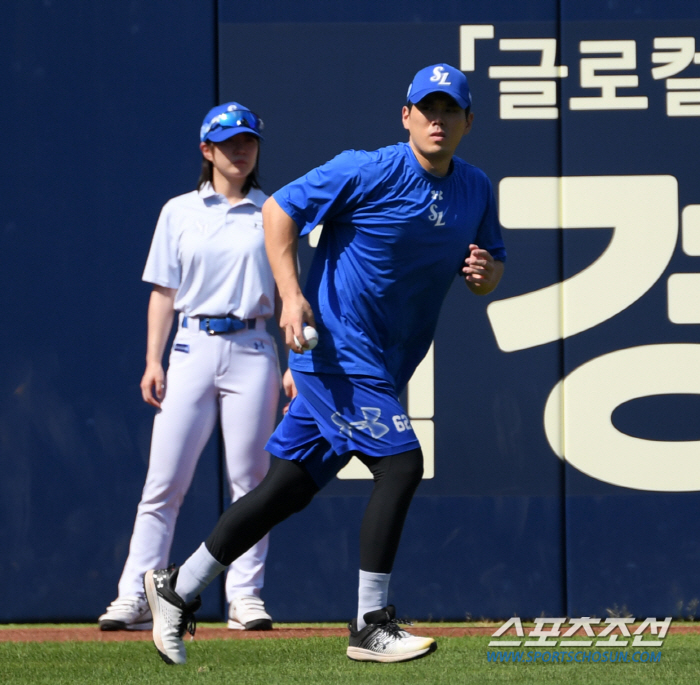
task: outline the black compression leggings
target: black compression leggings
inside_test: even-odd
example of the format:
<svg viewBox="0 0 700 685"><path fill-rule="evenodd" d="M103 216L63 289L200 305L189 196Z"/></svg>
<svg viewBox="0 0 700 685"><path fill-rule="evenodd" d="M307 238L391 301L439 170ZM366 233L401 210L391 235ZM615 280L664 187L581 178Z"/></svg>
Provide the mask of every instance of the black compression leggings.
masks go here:
<svg viewBox="0 0 700 685"><path fill-rule="evenodd" d="M232 504L221 517L205 544L209 551L219 563L227 566L251 547L276 525L309 504L319 489L305 468L296 462L273 458L270 470L259 486ZM374 478L374 488L363 519L360 536L360 569L370 572L390 573L392 568L410 502L423 474L423 457L419 448L401 454L379 458L357 454L358 458L370 469Z"/></svg>
<svg viewBox="0 0 700 685"><path fill-rule="evenodd" d="M319 489L304 467L298 463L273 457L270 470L258 486L235 502L223 513L205 544L209 551L219 563L227 566L256 543L276 525L294 513L302 510L309 504Z"/></svg>

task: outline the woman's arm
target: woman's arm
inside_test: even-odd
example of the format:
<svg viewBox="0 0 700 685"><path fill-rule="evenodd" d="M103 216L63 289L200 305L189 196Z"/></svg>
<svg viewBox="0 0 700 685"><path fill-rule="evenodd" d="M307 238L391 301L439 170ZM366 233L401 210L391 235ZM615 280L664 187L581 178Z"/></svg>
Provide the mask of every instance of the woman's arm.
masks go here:
<svg viewBox="0 0 700 685"><path fill-rule="evenodd" d="M153 406L159 408L165 395L165 375L162 363L164 350L173 324L176 289L154 285L149 301L147 318L148 324L146 360L146 368L140 384L144 401Z"/></svg>
<svg viewBox="0 0 700 685"><path fill-rule="evenodd" d="M285 394L291 401L297 394L297 390L290 370L288 367L282 377L282 384ZM279 326L282 308L282 301L277 288L275 288L275 318ZM288 402L283 409L283 414L286 414L290 404ZM285 359L287 358L289 349L285 343L284 347L285 351Z"/></svg>

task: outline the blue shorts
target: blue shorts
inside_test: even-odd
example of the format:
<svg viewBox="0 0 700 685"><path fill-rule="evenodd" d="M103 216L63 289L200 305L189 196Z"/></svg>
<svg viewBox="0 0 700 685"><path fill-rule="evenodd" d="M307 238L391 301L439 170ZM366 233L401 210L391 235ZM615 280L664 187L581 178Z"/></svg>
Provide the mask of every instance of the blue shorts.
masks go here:
<svg viewBox="0 0 700 685"><path fill-rule="evenodd" d="M383 457L401 453L420 447L419 443L393 386L385 380L372 377L329 374L312 374L292 371L299 395L291 402L289 410L267 443L266 450L277 457L302 463L319 487L325 486L347 463L356 452L373 457Z"/></svg>

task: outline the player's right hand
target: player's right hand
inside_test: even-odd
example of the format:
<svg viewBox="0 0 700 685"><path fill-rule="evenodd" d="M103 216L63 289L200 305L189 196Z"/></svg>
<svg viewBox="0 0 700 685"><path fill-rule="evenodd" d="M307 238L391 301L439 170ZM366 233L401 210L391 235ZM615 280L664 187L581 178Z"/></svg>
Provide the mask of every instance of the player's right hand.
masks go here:
<svg viewBox="0 0 700 685"><path fill-rule="evenodd" d="M146 369L141 381L140 386L143 398L145 402L157 408L161 408L161 403L165 396L165 374L161 364L147 364Z"/></svg>
<svg viewBox="0 0 700 685"><path fill-rule="evenodd" d="M279 324L285 339L285 343L289 349L298 354L301 354L310 347L306 344L303 332L303 323L315 327L315 319L310 305L301 293L292 300L282 300L282 309ZM302 341L305 345L300 345L297 341Z"/></svg>

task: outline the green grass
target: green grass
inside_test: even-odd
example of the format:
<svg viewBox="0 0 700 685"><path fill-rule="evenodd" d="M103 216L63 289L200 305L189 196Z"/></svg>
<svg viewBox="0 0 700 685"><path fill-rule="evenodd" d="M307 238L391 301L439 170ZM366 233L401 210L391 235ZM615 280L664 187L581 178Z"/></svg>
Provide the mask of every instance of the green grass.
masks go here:
<svg viewBox="0 0 700 685"><path fill-rule="evenodd" d="M660 662L651 664L579 664L489 664L486 658L488 637L440 638L438 651L427 658L403 664L376 664L350 662L344 654L348 641L344 638L328 638L249 640L217 640L188 642L188 662L185 666L169 667L162 662L150 642L92 643L0 643L0 683L16 685L74 685L99 683L125 685L196 683L230 685L263 683L267 685L289 684L317 685L391 683L526 683L550 683L598 685L662 683L668 685L679 683L697 683L700 677L700 635L671 635L665 639Z"/></svg>

